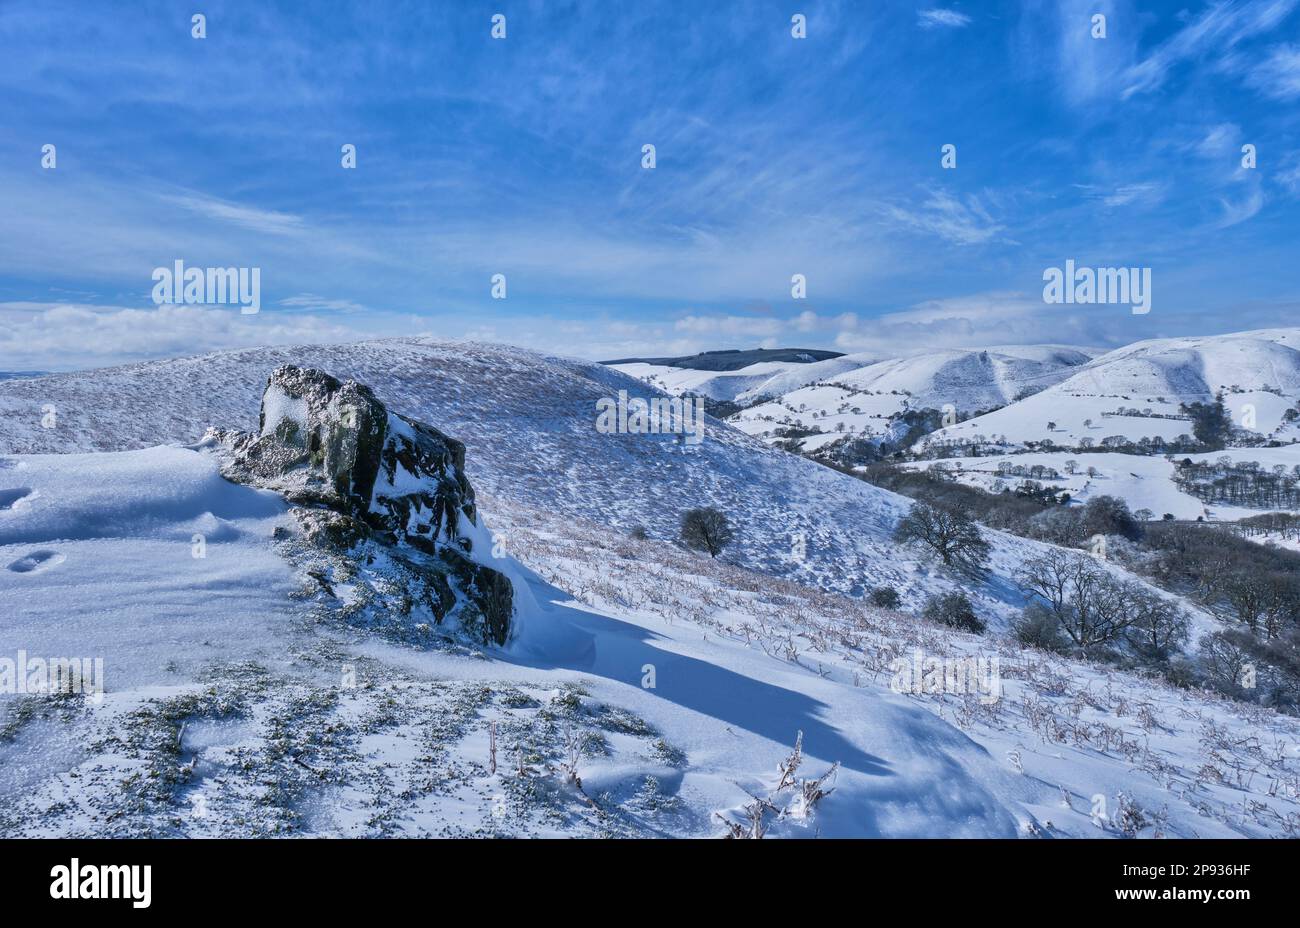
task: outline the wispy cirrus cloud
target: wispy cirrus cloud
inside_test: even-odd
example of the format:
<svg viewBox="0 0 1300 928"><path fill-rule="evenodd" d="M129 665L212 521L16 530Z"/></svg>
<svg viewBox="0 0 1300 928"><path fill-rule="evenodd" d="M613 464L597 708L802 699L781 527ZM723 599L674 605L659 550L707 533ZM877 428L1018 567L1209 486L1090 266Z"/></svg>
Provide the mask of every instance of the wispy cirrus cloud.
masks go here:
<svg viewBox="0 0 1300 928"><path fill-rule="evenodd" d="M1285 190L1293 196L1300 196L1300 152L1293 152L1290 156L1284 159L1281 168L1275 176L1277 183Z"/></svg>
<svg viewBox="0 0 1300 928"><path fill-rule="evenodd" d="M947 28L963 28L971 23L971 17L954 9L936 8L918 10L918 24L924 29Z"/></svg>
<svg viewBox="0 0 1300 928"><path fill-rule="evenodd" d="M958 245L974 245L983 244L999 239L1006 227L992 216L978 193L959 197L942 190L931 189L919 205L889 205L884 208L886 215L903 226L936 236Z"/></svg>
<svg viewBox="0 0 1300 928"><path fill-rule="evenodd" d="M1215 228L1222 229L1237 225L1250 219L1257 215L1265 204L1265 197L1262 190L1257 186L1242 196L1232 199L1221 197L1219 201L1222 208L1221 214L1214 223Z"/></svg>
<svg viewBox="0 0 1300 928"><path fill-rule="evenodd" d="M1300 44L1283 44L1271 48L1264 60L1253 66L1247 73L1246 81L1266 96L1277 100L1288 101L1300 98Z"/></svg>
<svg viewBox="0 0 1300 928"><path fill-rule="evenodd" d="M1165 185L1157 182L1147 181L1121 184L1112 188L1104 188L1097 185L1077 185L1088 199L1099 201L1108 208L1114 209L1135 206L1147 207L1158 203L1163 197L1166 189Z"/></svg>
<svg viewBox="0 0 1300 928"><path fill-rule="evenodd" d="M1228 0L1212 3L1199 15L1123 73L1123 99L1160 88L1177 66L1205 58L1226 60L1242 42L1267 33L1279 26L1296 8L1298 0Z"/></svg>
<svg viewBox="0 0 1300 928"><path fill-rule="evenodd" d="M1203 137L1194 146L1195 152L1202 157L1213 159L1221 159L1237 151L1240 144L1241 130L1239 126L1233 123L1220 123L1210 127Z"/></svg>
<svg viewBox="0 0 1300 928"><path fill-rule="evenodd" d="M352 300L333 298L327 298L309 293L304 293L278 300L276 304L290 310L314 312L345 313L357 313L364 312L369 308L362 304Z"/></svg>
<svg viewBox="0 0 1300 928"><path fill-rule="evenodd" d="M1161 189L1159 185L1153 184L1130 184L1118 188L1114 193L1103 198L1104 204L1112 208L1130 205L1136 203L1151 203L1158 200Z"/></svg>
<svg viewBox="0 0 1300 928"><path fill-rule="evenodd" d="M301 236L306 230L301 217L278 211L257 208L218 199L214 197L190 193L186 194L164 194L159 197L161 201L222 223L227 223L251 231L276 236Z"/></svg>

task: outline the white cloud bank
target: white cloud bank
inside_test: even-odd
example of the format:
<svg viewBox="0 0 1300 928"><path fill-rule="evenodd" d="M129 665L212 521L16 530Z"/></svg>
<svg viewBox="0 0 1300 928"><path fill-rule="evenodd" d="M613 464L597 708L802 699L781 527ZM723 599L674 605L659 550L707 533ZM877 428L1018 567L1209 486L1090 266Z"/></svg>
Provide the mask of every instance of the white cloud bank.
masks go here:
<svg viewBox="0 0 1300 928"><path fill-rule="evenodd" d="M260 345L351 341L367 336L355 330L310 316L264 313L243 316L237 309L181 305L165 305L148 309L68 303L35 303L13 302L0 304L0 366L7 370L63 370L108 366L146 359L195 355L219 350Z"/></svg>

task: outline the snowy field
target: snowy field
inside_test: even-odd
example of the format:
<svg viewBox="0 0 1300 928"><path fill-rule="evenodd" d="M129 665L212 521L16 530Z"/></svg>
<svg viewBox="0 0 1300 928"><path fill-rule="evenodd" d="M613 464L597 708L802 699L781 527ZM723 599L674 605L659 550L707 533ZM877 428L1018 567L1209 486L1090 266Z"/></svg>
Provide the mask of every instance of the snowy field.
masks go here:
<svg viewBox="0 0 1300 928"><path fill-rule="evenodd" d="M7 700L0 749L0 820L7 833L37 835L719 835L723 817L740 822L752 796L775 794L779 762L803 732L802 777L817 778L838 764L831 794L806 815L795 804L769 822L771 836L1249 836L1293 834L1300 825L1300 722L1059 659L1028 658L1000 640L968 636L670 547L490 499L483 504L530 579L520 635L504 649L412 648L306 619L270 538L280 510L260 493L221 485L205 453L174 449L67 458L19 458L12 466L31 486L30 502L9 511L2 550L9 565L39 549L57 552L39 570L4 570L0 596L18 606L18 637L31 653L103 654L108 668L103 700L30 696ZM925 656L999 658L998 696L894 693L891 659ZM189 533L197 526L210 531L206 557L193 558ZM80 530L66 518L81 511L113 517ZM102 503L120 492L134 517Z"/></svg>
<svg viewBox="0 0 1300 928"><path fill-rule="evenodd" d="M723 835L746 824L757 797L771 803L762 821L770 836L1292 836L1300 829L1300 721L1101 667L1021 651L1005 637L1006 619L1023 601L1009 578L1015 565L1043 546L992 531L993 573L970 592L992 629L980 638L924 622L913 611L927 593L966 586L889 537L908 501L714 424L699 451L686 452L665 437L598 435L593 426L594 399L637 383L614 371L505 348L402 340L329 348L261 349L3 384L0 403L0 596L6 618L3 656L103 658L103 696L0 695L0 829L18 835ZM252 428L267 372L290 359L368 382L395 410L433 424L468 443L467 469L500 559L520 581L516 635L501 649L448 639L420 648L321 619L320 593L281 556L274 538L287 517L278 496L224 482L209 449L191 447L208 424ZM680 510L709 502L739 516L738 543L714 561L671 543ZM970 658L987 672L958 693L899 684L900 666ZM900 589L903 612L864 605L862 591L885 582ZM792 778L777 770L802 733L802 758ZM804 803L804 790L832 792Z"/></svg>
<svg viewBox="0 0 1300 928"><path fill-rule="evenodd" d="M1186 459L1213 463L1225 458L1235 463L1258 462L1265 471L1279 465L1289 470L1300 464L1300 443L1276 448L1232 448L1210 453L1179 455L1172 462L1162 456L1107 453L1030 452L975 458L954 457L931 461L910 461L902 466L920 471L937 465L959 483L993 492L1014 488L1026 479L1069 492L1073 500L1082 503L1095 496L1108 495L1125 499L1131 511L1147 508L1157 520L1167 513L1181 520L1233 521L1260 514L1263 510L1219 503L1206 503L1179 488L1174 481L1178 463ZM1000 471L1006 468L1044 468L1055 476L1026 477Z"/></svg>

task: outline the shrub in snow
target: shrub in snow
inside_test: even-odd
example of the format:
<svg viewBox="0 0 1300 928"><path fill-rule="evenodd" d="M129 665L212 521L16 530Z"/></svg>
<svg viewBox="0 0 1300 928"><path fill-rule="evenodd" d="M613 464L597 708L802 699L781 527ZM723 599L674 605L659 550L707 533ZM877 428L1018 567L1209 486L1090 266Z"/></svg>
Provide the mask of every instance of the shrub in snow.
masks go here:
<svg viewBox="0 0 1300 928"><path fill-rule="evenodd" d="M1141 527L1130 511L1126 502L1114 496L1103 495L1092 498L1084 505L1081 530L1084 536L1090 538L1096 535L1118 535L1134 541L1141 536Z"/></svg>
<svg viewBox="0 0 1300 928"><path fill-rule="evenodd" d="M1293 631L1277 639L1263 641L1241 629L1228 629L1207 635L1200 639L1198 652L1199 666L1209 686L1229 696L1293 711L1300 702L1300 660L1296 656L1300 651L1300 633Z"/></svg>
<svg viewBox="0 0 1300 928"><path fill-rule="evenodd" d="M1012 622L1012 631L1018 641L1028 646L1055 652L1063 651L1068 643L1061 629L1059 620L1053 612L1041 604L1035 602L1027 605L1020 615Z"/></svg>
<svg viewBox="0 0 1300 928"><path fill-rule="evenodd" d="M1080 510L1067 508L1062 506L1042 511L1029 519L1024 533L1028 536L1059 545L1072 546L1080 544L1087 538L1082 527L1082 515Z"/></svg>
<svg viewBox="0 0 1300 928"><path fill-rule="evenodd" d="M820 802L834 791L833 786L841 763L836 762L820 776L812 779L801 779L796 772L803 762L802 746L803 732L799 730L793 751L778 765L779 781L774 790L766 797L750 794L752 801L739 809L740 822L719 813L714 813L728 831L726 837L733 839L762 839L772 824L789 821L806 824L812 819Z"/></svg>
<svg viewBox="0 0 1300 928"><path fill-rule="evenodd" d="M1146 664L1164 664L1180 651L1188 636L1190 620L1187 614L1178 604L1149 591L1140 591L1134 597L1133 608L1136 613L1135 621L1125 630L1125 640L1136 656Z"/></svg>
<svg viewBox="0 0 1300 928"><path fill-rule="evenodd" d="M1150 824L1142 808L1133 801L1127 794L1121 792L1116 795L1116 812L1114 818L1114 827L1127 838L1136 838L1142 830Z"/></svg>
<svg viewBox="0 0 1300 928"><path fill-rule="evenodd" d="M923 607L922 615L928 620L961 630L982 634L986 627L986 623L979 619L968 597L964 593L953 592L942 594L936 594L928 598Z"/></svg>
<svg viewBox="0 0 1300 928"><path fill-rule="evenodd" d="M870 594L870 600L873 605L884 608L897 608L901 601L898 592L893 587L885 586L881 586L873 589Z"/></svg>
<svg viewBox="0 0 1300 928"><path fill-rule="evenodd" d="M1185 688L1191 688L1199 686L1202 681L1201 672L1194 661L1183 656L1177 656L1168 662L1162 669L1164 680L1174 686Z"/></svg>
<svg viewBox="0 0 1300 928"><path fill-rule="evenodd" d="M726 516L718 509L710 507L689 510L683 514L681 522L680 538L687 547L698 551L707 551L711 557L715 557L734 539L734 532Z"/></svg>

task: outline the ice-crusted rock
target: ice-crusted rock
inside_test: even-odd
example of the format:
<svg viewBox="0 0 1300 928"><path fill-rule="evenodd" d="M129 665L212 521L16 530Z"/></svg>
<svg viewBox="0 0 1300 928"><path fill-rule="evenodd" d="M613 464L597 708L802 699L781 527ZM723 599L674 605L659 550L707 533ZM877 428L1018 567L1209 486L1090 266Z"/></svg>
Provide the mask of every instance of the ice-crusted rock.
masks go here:
<svg viewBox="0 0 1300 928"><path fill-rule="evenodd" d="M263 394L258 434L210 430L210 437L226 449L221 472L232 481L272 489L300 507L292 511L300 530L292 541L299 558L317 563L306 568L325 594L339 600L338 586L348 587L349 600L340 607L350 619L416 628L424 611L439 626L449 619L484 642L506 643L513 613L513 590L508 577L482 562L492 542L476 511L474 492L464 473L465 445L432 427L387 410L368 387L312 369L284 365L273 372Z"/></svg>

